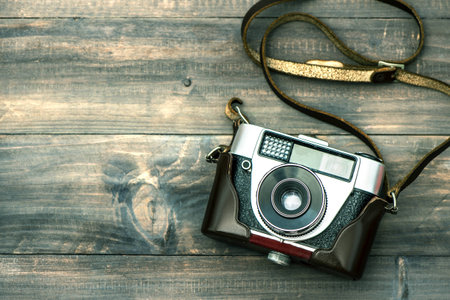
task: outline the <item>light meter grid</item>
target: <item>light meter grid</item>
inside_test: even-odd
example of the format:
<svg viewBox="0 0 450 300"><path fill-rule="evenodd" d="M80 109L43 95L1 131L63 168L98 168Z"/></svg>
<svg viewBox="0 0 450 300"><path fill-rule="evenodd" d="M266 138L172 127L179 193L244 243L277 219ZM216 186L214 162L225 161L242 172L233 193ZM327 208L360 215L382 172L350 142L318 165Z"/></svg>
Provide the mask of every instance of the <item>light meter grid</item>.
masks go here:
<svg viewBox="0 0 450 300"><path fill-rule="evenodd" d="M260 154L277 159L281 160L286 161L288 160L293 146L293 142L282 138L270 135L265 135L261 147Z"/></svg>

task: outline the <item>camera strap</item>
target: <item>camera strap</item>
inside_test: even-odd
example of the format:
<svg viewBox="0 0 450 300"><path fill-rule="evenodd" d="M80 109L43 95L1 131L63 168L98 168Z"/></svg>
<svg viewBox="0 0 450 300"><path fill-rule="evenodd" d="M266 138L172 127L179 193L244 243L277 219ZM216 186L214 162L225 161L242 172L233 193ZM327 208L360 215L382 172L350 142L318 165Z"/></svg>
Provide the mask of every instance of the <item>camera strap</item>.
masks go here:
<svg viewBox="0 0 450 300"><path fill-rule="evenodd" d="M241 35L245 51L251 59L262 67L265 78L274 93L283 101L299 111L317 119L338 127L356 136L362 141L375 153L378 158L383 159L382 155L375 143L364 131L342 118L332 114L306 105L290 97L279 88L271 76L271 71L297 76L338 81L357 82L383 83L397 81L436 90L450 96L450 86L443 82L429 77L410 72L404 70L404 65L415 59L423 48L424 40L424 30L422 21L413 7L401 0L376 0L394 6L410 14L416 22L419 28L419 43L415 52L408 58L397 61L379 61L368 58L356 52L343 43L328 26L312 15L298 12L285 14L281 16L268 26L262 39L259 52L251 48L247 39L247 33L253 19L263 11L275 5L293 0L261 0L251 7L244 17L241 29ZM277 59L267 56L266 43L272 31L282 25L294 21L306 22L314 25L320 29L342 53L360 65L348 65L337 61L311 60L303 63ZM450 137L448 139L425 155L409 173L394 186L390 187L387 178L385 182L387 194L387 200L394 204L388 210L393 213L397 212L396 199L400 192L416 179L429 162L450 146ZM237 99L232 99L227 107L227 115L231 116L230 112L234 113L235 117L239 115L231 107L230 103Z"/></svg>

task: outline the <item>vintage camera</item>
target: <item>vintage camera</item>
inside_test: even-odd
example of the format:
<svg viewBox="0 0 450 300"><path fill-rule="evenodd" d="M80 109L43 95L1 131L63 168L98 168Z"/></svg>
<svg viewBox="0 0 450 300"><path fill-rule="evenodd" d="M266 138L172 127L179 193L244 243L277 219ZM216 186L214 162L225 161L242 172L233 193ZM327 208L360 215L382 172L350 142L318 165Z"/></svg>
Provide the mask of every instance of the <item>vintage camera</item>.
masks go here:
<svg viewBox="0 0 450 300"><path fill-rule="evenodd" d="M295 137L250 124L241 124L238 129L229 150L220 154L215 178L203 223L202 232L211 237L267 252L269 259L279 264L288 265L291 260L304 262L357 279L361 277L378 225L384 213L387 202L376 196L382 193L385 171L383 163L375 157L362 153L353 154L332 148L324 141L302 135Z"/></svg>

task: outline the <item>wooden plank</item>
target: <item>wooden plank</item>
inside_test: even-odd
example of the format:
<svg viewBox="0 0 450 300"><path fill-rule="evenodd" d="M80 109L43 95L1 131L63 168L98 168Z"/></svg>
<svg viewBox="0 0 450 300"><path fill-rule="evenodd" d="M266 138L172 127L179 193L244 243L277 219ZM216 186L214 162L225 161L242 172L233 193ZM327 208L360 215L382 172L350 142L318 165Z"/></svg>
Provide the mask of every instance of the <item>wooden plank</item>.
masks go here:
<svg viewBox="0 0 450 300"><path fill-rule="evenodd" d="M237 96L246 100L244 110L253 122L292 134L319 134L333 146L351 152L368 150L355 139L334 128L301 115L280 103L266 85L259 68L249 61L242 49L239 33L243 15L256 0L234 1L192 1L54 0L50 1L0 0L0 196L0 298L12 299L85 298L201 298L410 299L444 299L450 294L449 251L450 204L448 194L449 150L438 157L399 199L400 211L397 216L386 215L381 224L363 280L354 282L301 265L284 268L272 264L258 253L209 239L201 234L200 228L216 166L205 163L204 157L215 145L230 142L231 125L223 114L223 106L230 97ZM284 90L307 103L346 118L373 134L386 158L389 177L395 183L430 149L442 141L449 132L447 97L433 91L396 84L386 85L359 85L277 77ZM410 15L374 0L315 0L284 4L265 13L255 22L250 34L251 44L258 46L262 32L274 17L289 11L310 12L329 24L343 40L356 50L371 57L401 59L411 54L417 43L417 28ZM450 2L445 0L411 0L412 4L424 19L427 36L423 53L406 69L447 81L450 73L448 22ZM280 58L302 60L316 58L346 60L316 29L304 24L289 24L280 29L272 39L269 51Z"/></svg>
<svg viewBox="0 0 450 300"><path fill-rule="evenodd" d="M53 0L50 4L47 0L44 4L30 0L18 0L14 1L0 0L0 17L6 18L56 17L169 17L242 17L249 8L254 4L257 0L233 1L174 1L154 0L150 1L134 0L129 1L121 0L112 1L108 0L85 1L77 0ZM348 0L334 1L317 0L313 1L299 1L282 5L271 10L268 14L273 16L288 11L303 11L323 17L381 17L404 17L408 15L388 5L370 0L362 0L358 1ZM437 18L447 17L450 6L447 0L436 0L432 1L422 0L409 0L408 2L417 10L422 17Z"/></svg>
<svg viewBox="0 0 450 300"><path fill-rule="evenodd" d="M0 75L0 131L5 134L90 134L157 133L228 134L229 123L223 115L224 105L229 98L237 96L246 100L245 111L254 122L270 127L277 127L286 132L297 131L299 127L308 132L324 134L343 133L337 129L303 116L280 102L270 90L263 78L260 68L253 64L243 51L239 35L240 19L89 19L25 20L0 20L0 61L3 71ZM279 83L288 94L305 103L338 115L355 123L372 134L447 134L450 128L446 118L449 112L447 96L434 91L400 84L352 84L317 80L295 79L284 76ZM407 57L414 50L416 30L413 20L349 19L325 19L348 44L364 54L382 59ZM341 59L342 55L312 26L292 24L279 32L273 40L271 51L278 57L305 60L313 58ZM428 36L423 54L407 68L446 81L449 75L447 20L426 20ZM254 27L252 43L257 44L258 36L270 20L262 20ZM364 27L365 31L355 33L355 26Z"/></svg>
<svg viewBox="0 0 450 300"><path fill-rule="evenodd" d="M36 256L0 256L0 293L8 299L25 298L29 299L80 297L118 299L129 298L143 298L186 299L197 298L220 299L227 298L252 299L270 298L274 295L282 299L302 298L308 299L445 299L450 291L448 270L450 263L449 257L386 257L380 256L370 257L365 274L360 281L353 281L321 272L305 265L277 266L267 261L262 257L188 257L104 256Z"/></svg>
<svg viewBox="0 0 450 300"><path fill-rule="evenodd" d="M86 136L12 136L0 137L0 253L31 254L50 253L57 254L174 254L181 255L204 254L210 255L225 254L251 254L252 252L210 239L201 234L200 227L216 167L205 162L204 157L213 147L230 141L230 136L172 136L168 135ZM437 158L418 180L404 191L399 199L400 211L397 216L386 215L382 222L372 253L378 255L449 255L450 202L448 196L449 151ZM392 182L398 180L430 149L442 141L444 137L400 136L374 136L375 140L386 155L388 173ZM330 142L331 146L351 152L368 150L354 138L346 136L320 136Z"/></svg>

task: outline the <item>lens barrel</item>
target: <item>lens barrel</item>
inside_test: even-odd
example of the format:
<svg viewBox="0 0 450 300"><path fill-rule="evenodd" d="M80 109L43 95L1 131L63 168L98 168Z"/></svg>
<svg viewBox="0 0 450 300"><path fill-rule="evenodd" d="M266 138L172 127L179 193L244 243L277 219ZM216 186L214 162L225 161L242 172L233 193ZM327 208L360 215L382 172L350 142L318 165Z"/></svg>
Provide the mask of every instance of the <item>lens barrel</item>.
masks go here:
<svg viewBox="0 0 450 300"><path fill-rule="evenodd" d="M302 166L294 164L286 164L277 167L268 172L263 178L258 188L257 195L257 200L258 210L265 224L277 233L284 235L292 236L304 234L312 229L319 223L323 216L326 208L326 198L324 188L319 178L310 170Z"/></svg>

